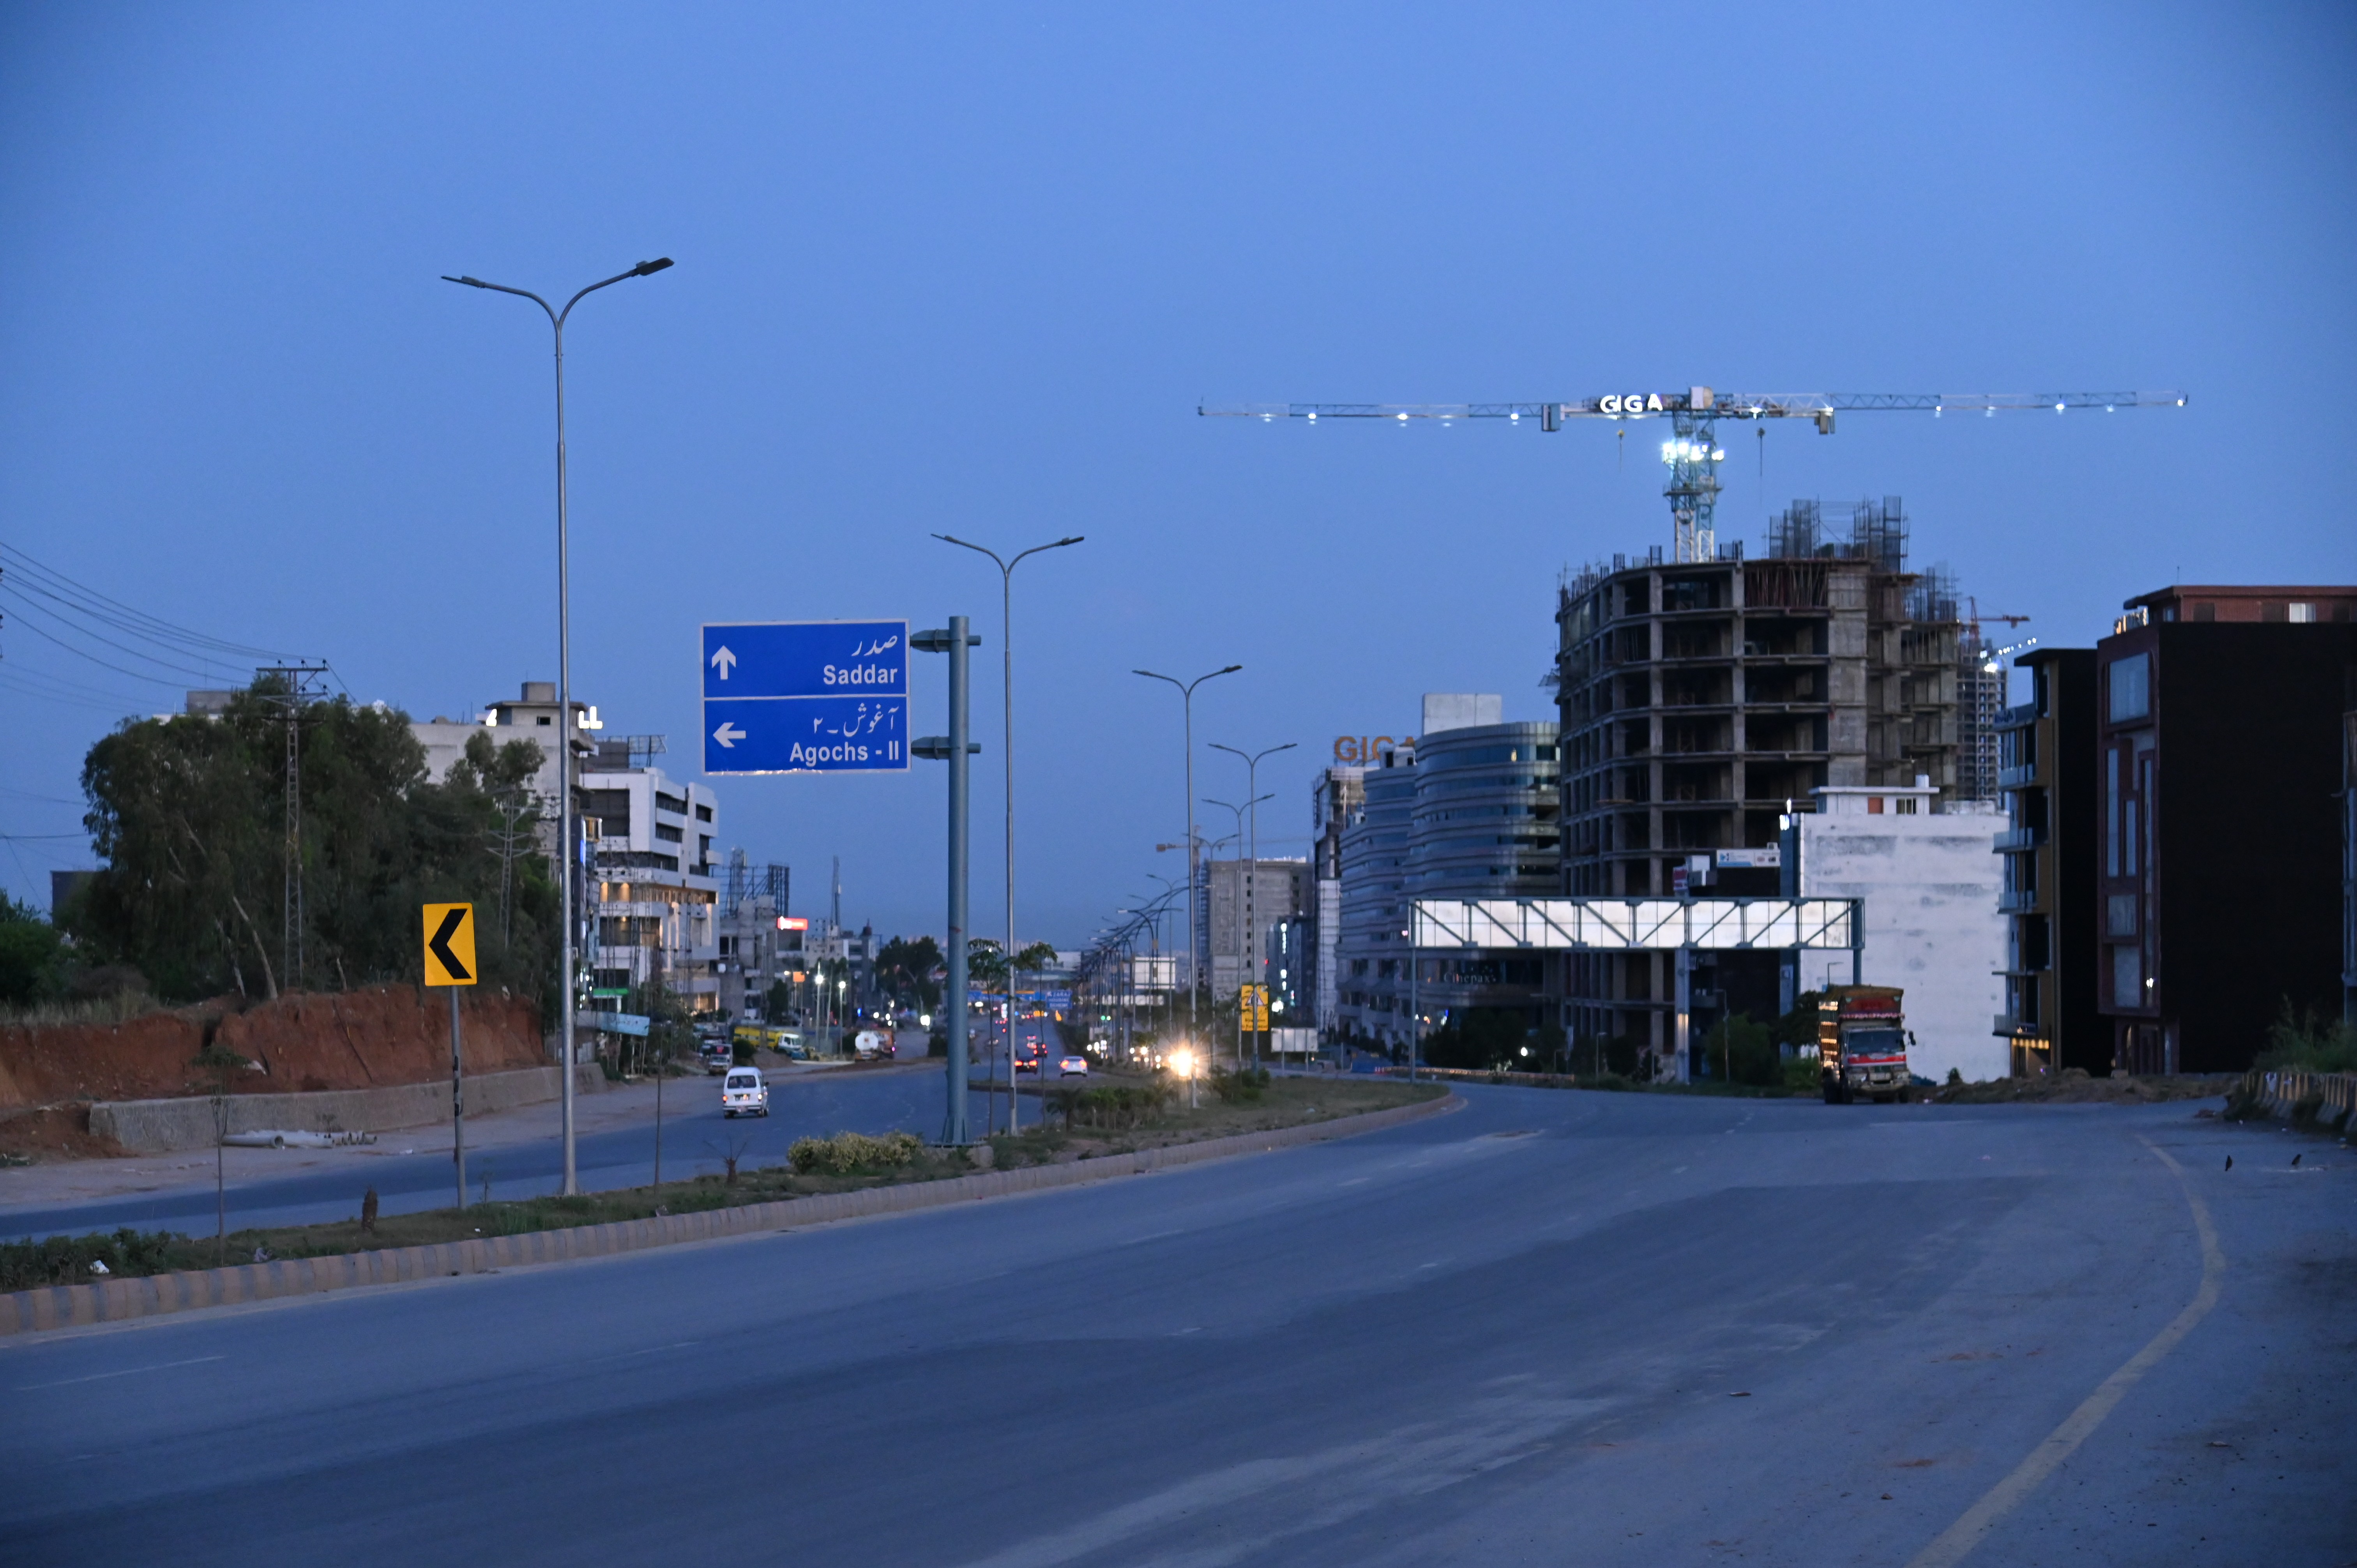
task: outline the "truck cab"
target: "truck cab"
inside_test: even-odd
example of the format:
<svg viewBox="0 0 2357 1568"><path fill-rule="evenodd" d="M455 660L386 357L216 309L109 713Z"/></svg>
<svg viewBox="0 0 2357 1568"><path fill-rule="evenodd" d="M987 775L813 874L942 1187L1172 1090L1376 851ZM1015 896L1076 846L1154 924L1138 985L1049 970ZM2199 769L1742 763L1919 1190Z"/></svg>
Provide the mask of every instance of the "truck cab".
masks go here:
<svg viewBox="0 0 2357 1568"><path fill-rule="evenodd" d="M1828 987L1820 999L1818 1026L1821 1080L1825 1104L1842 1104L1866 1097L1879 1104L1903 1099L1910 1080L1900 988L1858 985Z"/></svg>

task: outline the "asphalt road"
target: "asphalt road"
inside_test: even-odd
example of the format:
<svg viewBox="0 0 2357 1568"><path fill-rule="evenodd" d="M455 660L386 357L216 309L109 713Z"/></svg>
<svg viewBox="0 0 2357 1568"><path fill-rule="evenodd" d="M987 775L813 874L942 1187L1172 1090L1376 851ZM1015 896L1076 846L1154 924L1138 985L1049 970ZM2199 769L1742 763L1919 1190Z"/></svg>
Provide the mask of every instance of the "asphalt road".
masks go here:
<svg viewBox="0 0 2357 1568"><path fill-rule="evenodd" d="M669 1181L722 1170L725 1150L738 1149L744 1170L781 1163L793 1139L849 1130L876 1134L902 1128L931 1140L942 1133L944 1083L937 1063L933 1070L772 1076L770 1117L723 1119L716 1076L675 1079L666 1093L662 1131L664 1178ZM391 1214L447 1207L455 1194L447 1129L382 1133L375 1149L336 1153L305 1165L302 1151L273 1151L240 1159L247 1170L274 1165L296 1167L289 1174L233 1178L227 1190L231 1229L316 1223L351 1218L369 1186L379 1191L381 1212ZM208 1155L203 1180L134 1196L39 1207L0 1203L0 1240L107 1230L121 1227L212 1233L216 1207ZM495 1199L544 1195L557 1190L562 1159L554 1104L504 1113L500 1123L528 1122L545 1135L468 1150L469 1199L480 1197L486 1175ZM585 1191L651 1184L654 1175L655 1132L649 1120L576 1135L576 1168ZM974 1127L982 1126L983 1099L975 1095L971 1111ZM414 1143L414 1155L393 1153Z"/></svg>
<svg viewBox="0 0 2357 1568"><path fill-rule="evenodd" d="M1476 1088L1465 1111L1361 1139L1030 1197L603 1261L217 1312L0 1345L0 1537L11 1563L277 1561L1019 1565L1875 1563L2345 1563L2357 1554L2347 1458L2356 1437L2357 1161L2330 1144L2190 1118L2190 1108L1857 1107Z"/></svg>

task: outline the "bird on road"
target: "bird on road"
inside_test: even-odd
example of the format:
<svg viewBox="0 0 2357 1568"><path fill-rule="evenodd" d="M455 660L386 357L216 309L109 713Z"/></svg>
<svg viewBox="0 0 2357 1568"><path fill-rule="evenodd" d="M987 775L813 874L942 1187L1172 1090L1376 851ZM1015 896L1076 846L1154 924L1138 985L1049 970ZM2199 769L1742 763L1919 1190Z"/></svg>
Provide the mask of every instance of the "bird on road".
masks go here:
<svg viewBox="0 0 2357 1568"><path fill-rule="evenodd" d="M2299 1166L2302 1155L2298 1154L2296 1154L2291 1163L2291 1167L2296 1168Z"/></svg>
<svg viewBox="0 0 2357 1568"><path fill-rule="evenodd" d="M2231 1171L2233 1163L2232 1155L2230 1154L2225 1159L2223 1170Z"/></svg>

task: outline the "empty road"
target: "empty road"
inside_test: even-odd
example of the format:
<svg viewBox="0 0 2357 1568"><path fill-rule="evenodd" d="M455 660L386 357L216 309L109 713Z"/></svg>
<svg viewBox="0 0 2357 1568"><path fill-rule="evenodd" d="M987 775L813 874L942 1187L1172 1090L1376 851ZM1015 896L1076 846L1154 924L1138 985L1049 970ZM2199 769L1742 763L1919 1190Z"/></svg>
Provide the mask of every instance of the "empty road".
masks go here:
<svg viewBox="0 0 2357 1568"><path fill-rule="evenodd" d="M2328 1142L2191 1118L2191 1107L1867 1107L1472 1088L1463 1110L1369 1137L1031 1197L625 1257L0 1343L0 1537L11 1563L265 1561L1017 1565L1874 1563L2346 1563L2357 1555L2348 1482L2357 1361L2346 1313L2357 1292L2357 1161Z"/></svg>

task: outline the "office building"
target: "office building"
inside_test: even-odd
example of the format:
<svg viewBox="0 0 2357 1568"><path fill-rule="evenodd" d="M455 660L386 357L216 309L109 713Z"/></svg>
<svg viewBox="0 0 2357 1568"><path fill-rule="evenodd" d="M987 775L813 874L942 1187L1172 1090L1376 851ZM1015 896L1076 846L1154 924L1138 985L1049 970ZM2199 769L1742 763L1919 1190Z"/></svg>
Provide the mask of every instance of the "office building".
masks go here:
<svg viewBox="0 0 2357 1568"><path fill-rule="evenodd" d="M2239 1071L2249 1068L2284 1006L2330 1018L2345 1005L2345 874L2341 861L2347 716L2357 664L2357 587L2179 586L2130 598L2113 635L2098 643L2099 1008L2112 1027L2115 1068L2136 1073Z"/></svg>
<svg viewBox="0 0 2357 1568"><path fill-rule="evenodd" d="M1341 914L1341 844L1343 834L1363 803L1365 767L1339 764L1321 770L1314 782L1312 797L1311 907L1305 945L1308 969L1307 1001L1316 1028L1330 1032L1340 1026ZM1354 740L1349 742L1349 756L1365 754ZM1343 755L1346 742L1337 741L1336 755Z"/></svg>
<svg viewBox="0 0 2357 1568"><path fill-rule="evenodd" d="M1337 946L1337 1028L1345 1038L1387 1046L1406 1041L1405 961L1407 956L1405 891L1409 829L1415 792L1414 752L1392 751L1362 773L1360 809L1340 837L1339 939Z"/></svg>
<svg viewBox="0 0 2357 1568"><path fill-rule="evenodd" d="M718 962L718 883L710 852L718 830L716 797L705 785L673 781L626 742L600 742L582 758L578 788L579 809L594 858L590 896L593 937L588 958L596 990L615 993L660 983L696 1012L716 1011L720 1006Z"/></svg>
<svg viewBox="0 0 2357 1568"><path fill-rule="evenodd" d="M1408 899L1485 899L1553 896L1559 888L1557 726L1552 723L1499 723L1500 699L1426 698L1425 729L1416 749L1405 883ZM1552 1023L1544 961L1536 955L1480 951L1422 955L1413 1002L1428 1032L1476 1009L1510 1012L1530 1031ZM1485 721L1458 726L1458 717Z"/></svg>
<svg viewBox="0 0 2357 1568"><path fill-rule="evenodd" d="M1312 899L1310 863L1301 858L1265 858L1256 862L1242 859L1204 861L1200 893L1201 950L1214 995L1232 1001L1242 983L1263 983L1258 960L1266 952L1272 928L1279 921L1308 918Z"/></svg>
<svg viewBox="0 0 2357 1568"><path fill-rule="evenodd" d="M2093 650L2044 648L2014 660L2028 676L2028 701L2000 711L1994 727L1999 740L1999 778L2006 814L1995 844L2002 867L1999 908L2007 922L2003 1008L1994 1020L1995 1033L2007 1042L2013 1075L2032 1076L2074 1067L2099 1076L2109 1074L2113 1058L2111 1029L2097 1009L2096 671Z"/></svg>

